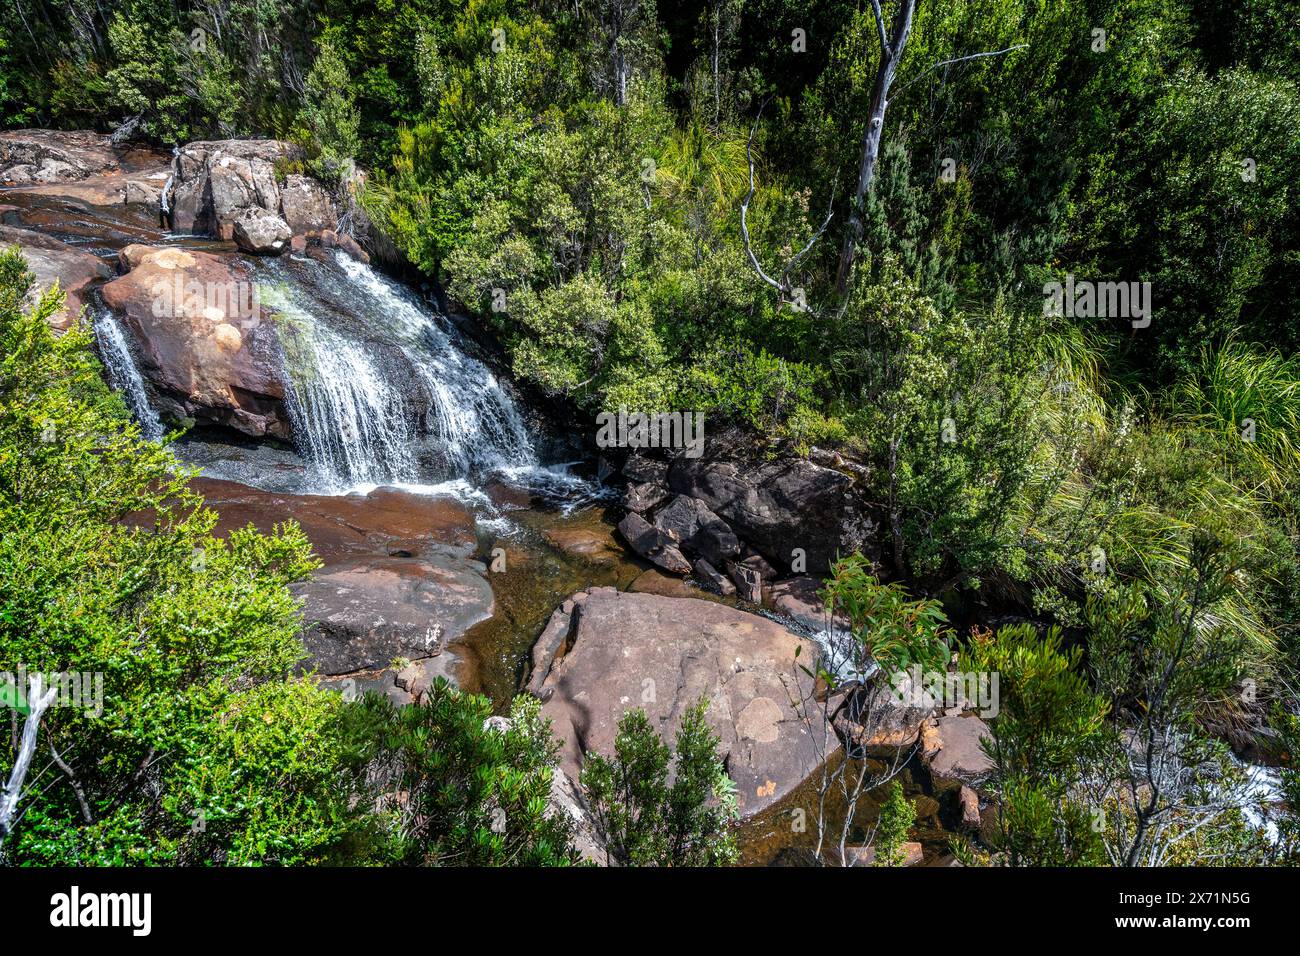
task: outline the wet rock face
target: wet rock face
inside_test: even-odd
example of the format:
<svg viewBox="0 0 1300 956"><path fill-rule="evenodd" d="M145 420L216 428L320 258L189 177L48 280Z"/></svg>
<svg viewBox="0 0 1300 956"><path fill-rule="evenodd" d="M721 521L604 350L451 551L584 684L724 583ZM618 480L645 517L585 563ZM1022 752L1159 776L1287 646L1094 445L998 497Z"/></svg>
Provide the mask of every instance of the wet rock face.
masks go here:
<svg viewBox="0 0 1300 956"><path fill-rule="evenodd" d="M714 602L598 588L576 593L557 610L535 649L530 689L544 700L543 710L563 744L562 761L565 771L577 778L586 752L612 753L618 722L626 710L642 706L665 740L673 742L683 714L703 695L709 700L707 718L720 740L743 816L749 816L779 800L805 780L818 767L818 730L807 727L790 703L809 694L811 681L796 665L795 650L801 646L800 659L812 660L814 646L773 621Z"/></svg>
<svg viewBox="0 0 1300 956"><path fill-rule="evenodd" d="M111 271L99 258L53 238L23 229L0 225L0 246L18 245L35 277L35 281L29 295L29 302L33 302L56 282L66 294L65 309L51 317L50 323L56 331L65 331L73 325L79 314L92 285L109 277Z"/></svg>
<svg viewBox="0 0 1300 956"><path fill-rule="evenodd" d="M494 614L495 604L484 566L472 557L477 543L472 513L457 499L415 495L385 487L364 495L329 496L269 493L232 482L199 478L191 484L221 516L215 532L220 536L250 523L264 531L290 518L298 522L324 564L311 580L294 586L294 592L304 600L304 643L309 654L307 664L329 678L371 672L366 683L404 703L418 697L436 675L444 675L470 688L478 684L471 658L456 645L471 627ZM413 663L399 670L390 666L400 657Z"/></svg>
<svg viewBox="0 0 1300 956"><path fill-rule="evenodd" d="M16 130L0 132L0 188L16 188L35 193L62 196L101 206L147 203L151 195L155 203L166 176L166 155L152 150L116 147L109 136L86 131Z"/></svg>
<svg viewBox="0 0 1300 956"><path fill-rule="evenodd" d="M121 265L130 271L102 287L104 304L126 320L140 346L144 373L156 390L161 412L171 417L224 426L254 437L270 436L287 439L291 430L284 402L286 390L274 325L257 304L252 274L237 259L177 248L131 245L120 252Z"/></svg>

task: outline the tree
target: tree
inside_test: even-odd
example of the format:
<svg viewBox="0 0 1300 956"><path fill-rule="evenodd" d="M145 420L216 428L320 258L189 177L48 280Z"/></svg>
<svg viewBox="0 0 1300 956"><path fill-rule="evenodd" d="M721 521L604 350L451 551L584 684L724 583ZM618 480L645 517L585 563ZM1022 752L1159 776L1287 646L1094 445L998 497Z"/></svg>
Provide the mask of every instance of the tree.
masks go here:
<svg viewBox="0 0 1300 956"><path fill-rule="evenodd" d="M836 283L838 293L843 296L849 291L858 244L862 237L865 200L873 185L885 119L894 80L912 32L913 20L918 0L898 0L888 28L880 0L871 0L872 11L877 30L880 53L862 143L855 189L850 203L847 227L840 252ZM1012 49L972 54L932 64L921 75L941 67L972 59L1006 53Z"/></svg>
<svg viewBox="0 0 1300 956"><path fill-rule="evenodd" d="M650 866L717 866L734 862L737 852L732 827L738 818L733 784L717 751L718 739L706 722L707 700L702 698L683 715L674 753L660 738L641 708L626 712L620 720L614 755L588 754L581 777L595 819L606 840L608 855L623 865Z"/></svg>
<svg viewBox="0 0 1300 956"><path fill-rule="evenodd" d="M1097 768L1107 737L1105 700L1093 692L1079 669L1082 648L1062 651L1062 633L1053 627L1041 638L1030 623L1000 628L995 634L975 631L958 667L966 671L999 674L998 712L982 747L995 764L992 783L997 793L998 833L994 848L1008 866L1095 865L1101 858L1100 833L1080 791L1080 783Z"/></svg>
<svg viewBox="0 0 1300 956"><path fill-rule="evenodd" d="M418 703L399 708L380 695L367 694L346 714L344 730L353 785L375 809L375 828L367 855L382 863L442 866L565 866L575 861L567 820L550 809L549 800L558 747L536 700L524 694L514 699L509 719L492 718L492 704L486 697L464 693L439 676Z"/></svg>
<svg viewBox="0 0 1300 956"><path fill-rule="evenodd" d="M56 339L47 322L64 303L56 286L26 305L32 280L18 251L0 252L0 679L14 731L0 742L0 766L5 767L3 854L14 864L300 864L324 858L352 826L340 782L336 721L342 701L293 671L303 657L299 606L288 587L318 566L300 529L287 523L266 536L249 527L215 539L216 516L188 486L189 473L166 447L143 440L121 402L102 382L87 329L76 327Z"/></svg>
<svg viewBox="0 0 1300 956"><path fill-rule="evenodd" d="M1233 590L1234 563L1231 548L1208 532L1193 535L1187 567L1152 589L1133 584L1088 601L1089 661L1098 688L1121 724L1093 787L1093 802L1107 814L1106 850L1114 866L1160 866L1174 859L1182 844L1199 833L1233 826L1241 808L1251 803L1244 779L1226 752L1226 745L1205 735L1200 724L1209 707L1225 702L1242 678L1242 641L1227 628L1216 624L1215 605Z"/></svg>
<svg viewBox="0 0 1300 956"><path fill-rule="evenodd" d="M310 134L314 154L313 169L321 178L336 182L346 177L350 165L360 150L360 117L354 102L352 77L334 40L328 32L318 37L316 57L306 79L304 99L301 116Z"/></svg>

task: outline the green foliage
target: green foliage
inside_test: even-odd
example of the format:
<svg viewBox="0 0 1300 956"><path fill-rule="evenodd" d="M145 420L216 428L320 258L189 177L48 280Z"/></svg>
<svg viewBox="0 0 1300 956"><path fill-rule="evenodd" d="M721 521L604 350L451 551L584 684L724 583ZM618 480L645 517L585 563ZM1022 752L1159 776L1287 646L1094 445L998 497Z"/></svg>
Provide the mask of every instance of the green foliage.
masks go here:
<svg viewBox="0 0 1300 956"><path fill-rule="evenodd" d="M360 152L360 116L355 106L351 76L334 40L328 32L317 38L316 56L305 82L305 93L300 118L308 133L312 172L327 182L337 182L347 175L348 165Z"/></svg>
<svg viewBox="0 0 1300 956"><path fill-rule="evenodd" d="M982 747L995 763L994 782L998 797L999 832L995 847L1010 865L1094 865L1101 862L1101 841L1093 820L1075 789L1078 780L1097 762L1107 739L1107 701L1093 692L1078 668L1082 649L1061 650L1061 634L1054 628L1041 638L1030 624L999 628L996 634L976 633L959 660L962 671L999 674L998 711Z"/></svg>
<svg viewBox="0 0 1300 956"><path fill-rule="evenodd" d="M900 782L895 780L890 784L887 797L881 808L873 842L876 849L875 866L898 866L905 860L903 846L915 822L916 812L913 802L907 799Z"/></svg>
<svg viewBox="0 0 1300 956"><path fill-rule="evenodd" d="M492 720L492 704L484 697L460 692L439 676L419 703L399 708L380 695L368 694L345 714L344 736L350 743L347 760L355 775L355 787L376 805L375 832L365 854L376 862L408 865L469 866L562 866L574 862L566 819L548 809L558 747L536 700L524 694L515 699L505 727Z"/></svg>
<svg viewBox="0 0 1300 956"><path fill-rule="evenodd" d="M615 859L627 866L717 866L734 862L737 852L732 828L738 817L733 785L716 750L719 741L705 720L707 700L703 698L683 715L673 752L661 739L641 708L626 712L620 720L614 755L588 754L581 778L596 820Z"/></svg>
<svg viewBox="0 0 1300 956"><path fill-rule="evenodd" d="M859 553L835 561L822 596L830 614L843 616L860 651L860 660L847 662L856 671L863 674L872 661L886 674L908 671L915 665L925 672L946 670L949 654L947 619L938 601L909 600L905 589L898 583L882 584L872 575L870 562ZM827 679L833 685L839 682Z"/></svg>
<svg viewBox="0 0 1300 956"><path fill-rule="evenodd" d="M339 699L292 672L304 653L298 638L300 608L286 586L307 576L317 564L300 529L286 524L267 537L250 528L213 538L216 517L187 486L188 476L167 448L142 440L119 401L103 384L84 328L55 338L46 320L63 305L56 288L25 307L31 277L17 251L0 253L0 672L80 674L102 690L102 701L47 710L39 730L42 751L58 758L37 760L25 783L17 826L3 844L11 862L66 865L191 863L298 864L320 860L350 827L344 796L339 790L336 734ZM0 763L13 765L15 741L6 736Z"/></svg>

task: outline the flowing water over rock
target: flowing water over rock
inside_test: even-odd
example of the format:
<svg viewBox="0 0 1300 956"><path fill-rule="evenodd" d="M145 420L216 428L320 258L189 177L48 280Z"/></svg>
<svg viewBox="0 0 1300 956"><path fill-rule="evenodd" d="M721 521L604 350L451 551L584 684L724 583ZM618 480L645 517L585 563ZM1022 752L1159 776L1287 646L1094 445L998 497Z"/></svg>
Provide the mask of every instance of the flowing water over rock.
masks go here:
<svg viewBox="0 0 1300 956"><path fill-rule="evenodd" d="M338 252L327 262L305 257L259 262L258 281L263 305L275 309L290 390L289 405L296 445L315 468L321 485L334 490L377 484L434 483L505 468L536 468L538 461L528 430L512 397L485 364L467 354L452 331L409 291Z"/></svg>
<svg viewBox="0 0 1300 956"><path fill-rule="evenodd" d="M112 386L120 392L140 424L142 435L152 441L161 441L165 431L157 414L150 405L145 384L120 323L108 310L101 310L94 322L93 327L100 353Z"/></svg>

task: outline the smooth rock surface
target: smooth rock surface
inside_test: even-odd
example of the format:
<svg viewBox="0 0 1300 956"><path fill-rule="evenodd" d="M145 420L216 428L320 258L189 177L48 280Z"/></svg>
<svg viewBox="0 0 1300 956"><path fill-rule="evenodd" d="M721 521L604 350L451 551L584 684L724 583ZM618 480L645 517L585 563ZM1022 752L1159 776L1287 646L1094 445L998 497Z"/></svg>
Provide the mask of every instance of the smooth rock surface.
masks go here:
<svg viewBox="0 0 1300 956"><path fill-rule="evenodd" d="M665 740L672 742L684 713L702 695L709 699L708 721L720 737L742 814L748 816L781 799L817 768L819 750L812 731L797 717L790 702L811 692L811 680L796 667L795 649L802 646L801 659L813 659L815 646L775 622L713 602L597 588L573 595L567 622L556 626L567 635L561 645L568 650L556 659L538 662L548 673L538 689L558 737L564 740L562 759L566 771L576 778L586 752L611 753L619 719L628 710L642 706Z"/></svg>

